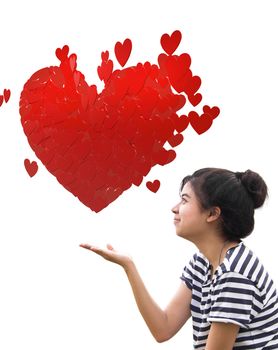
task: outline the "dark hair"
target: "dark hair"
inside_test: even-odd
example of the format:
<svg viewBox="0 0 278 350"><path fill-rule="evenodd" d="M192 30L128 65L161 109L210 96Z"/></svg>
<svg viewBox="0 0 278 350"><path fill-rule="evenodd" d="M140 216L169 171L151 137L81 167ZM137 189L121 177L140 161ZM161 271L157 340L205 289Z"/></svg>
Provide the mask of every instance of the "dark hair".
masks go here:
<svg viewBox="0 0 278 350"><path fill-rule="evenodd" d="M203 168L184 178L181 183L180 192L186 183L190 182L193 190L200 204L201 208L205 210L217 206L221 209L220 222L220 228L226 239L232 241L239 240L248 236L254 230L254 210L262 206L267 196L267 185L259 174L250 170L243 172L233 172L225 169L215 168Z"/></svg>

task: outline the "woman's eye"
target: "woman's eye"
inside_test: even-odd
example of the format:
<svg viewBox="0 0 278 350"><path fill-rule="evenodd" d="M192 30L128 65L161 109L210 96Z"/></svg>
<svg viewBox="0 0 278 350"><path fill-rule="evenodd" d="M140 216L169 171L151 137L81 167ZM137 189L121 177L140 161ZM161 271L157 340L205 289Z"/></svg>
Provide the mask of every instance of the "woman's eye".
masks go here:
<svg viewBox="0 0 278 350"><path fill-rule="evenodd" d="M184 198L182 198L181 202L184 203L186 203L188 201Z"/></svg>

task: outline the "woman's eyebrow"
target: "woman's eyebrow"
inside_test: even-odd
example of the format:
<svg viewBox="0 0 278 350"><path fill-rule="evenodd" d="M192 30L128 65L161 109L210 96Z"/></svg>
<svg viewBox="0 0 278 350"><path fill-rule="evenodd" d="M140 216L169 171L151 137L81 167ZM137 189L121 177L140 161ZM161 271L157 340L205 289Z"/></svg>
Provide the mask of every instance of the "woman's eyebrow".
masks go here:
<svg viewBox="0 0 278 350"><path fill-rule="evenodd" d="M183 193L181 196L181 198L186 197L191 198L187 193Z"/></svg>

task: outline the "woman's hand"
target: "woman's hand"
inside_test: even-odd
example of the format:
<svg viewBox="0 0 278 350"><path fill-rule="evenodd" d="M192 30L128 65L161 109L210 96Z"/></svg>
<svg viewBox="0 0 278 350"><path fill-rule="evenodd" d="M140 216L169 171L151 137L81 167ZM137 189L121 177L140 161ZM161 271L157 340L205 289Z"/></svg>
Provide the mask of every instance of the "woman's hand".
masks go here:
<svg viewBox="0 0 278 350"><path fill-rule="evenodd" d="M129 256L125 254L121 253L117 251L109 244L107 244L107 249L103 249L89 244L84 243L86 244L80 244L80 247L90 250L97 254L101 256L105 259L109 261L117 264L123 267L123 268L127 268L128 264L132 262L132 258Z"/></svg>

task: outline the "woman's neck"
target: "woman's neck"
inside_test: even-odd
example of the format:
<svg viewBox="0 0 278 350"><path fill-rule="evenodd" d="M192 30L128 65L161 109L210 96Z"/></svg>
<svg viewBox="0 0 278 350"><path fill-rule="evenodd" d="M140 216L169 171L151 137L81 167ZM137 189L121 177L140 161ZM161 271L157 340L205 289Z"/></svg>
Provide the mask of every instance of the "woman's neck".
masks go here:
<svg viewBox="0 0 278 350"><path fill-rule="evenodd" d="M210 239L206 240L203 239L197 242L193 242L204 256L208 259L213 268L213 273L217 268L223 261L225 257L228 250L233 247L238 245L238 241L233 241L225 240L225 238L215 237L211 236Z"/></svg>

